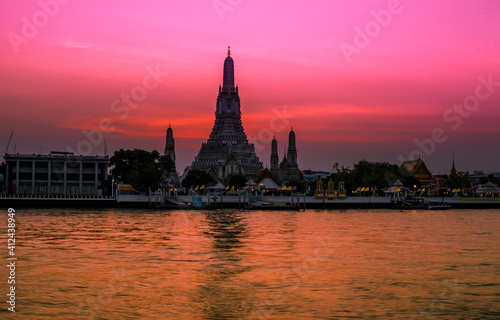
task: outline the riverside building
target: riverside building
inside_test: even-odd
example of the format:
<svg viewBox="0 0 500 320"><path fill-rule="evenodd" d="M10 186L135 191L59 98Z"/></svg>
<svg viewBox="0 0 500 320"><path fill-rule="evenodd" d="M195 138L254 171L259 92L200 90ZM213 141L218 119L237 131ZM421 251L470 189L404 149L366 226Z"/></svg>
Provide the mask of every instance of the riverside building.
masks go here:
<svg viewBox="0 0 500 320"><path fill-rule="evenodd" d="M7 194L34 195L88 195L99 196L104 194L105 184L108 174L108 170L109 156L77 156L70 152L52 152L47 155L7 154L3 155L6 162L6 174L5 181Z"/></svg>

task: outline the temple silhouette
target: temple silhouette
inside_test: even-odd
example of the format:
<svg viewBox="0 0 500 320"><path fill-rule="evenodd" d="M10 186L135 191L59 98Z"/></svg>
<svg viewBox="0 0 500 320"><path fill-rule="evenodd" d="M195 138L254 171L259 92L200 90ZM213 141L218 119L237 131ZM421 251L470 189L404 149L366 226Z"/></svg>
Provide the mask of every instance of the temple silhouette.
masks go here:
<svg viewBox="0 0 500 320"><path fill-rule="evenodd" d="M255 178L263 168L263 166L255 152L254 145L248 142L247 136L244 131L241 119L240 100L237 87L234 80L234 62L231 56L230 48L228 47L227 57L224 62L223 77L223 84L219 88L215 114L215 122L211 133L207 141L202 144L198 154L192 163L191 168L207 171L212 170L217 174L219 178L223 179L228 175L234 173L242 174L251 179Z"/></svg>
<svg viewBox="0 0 500 320"><path fill-rule="evenodd" d="M297 155L295 133L292 126L289 134L288 145L288 151L284 154L282 162L278 164L279 160L278 151L277 141L274 136L272 141L270 162L271 166L270 171L274 179L276 179L278 182L285 183L291 180L303 180L304 176L298 167L297 159Z"/></svg>
<svg viewBox="0 0 500 320"><path fill-rule="evenodd" d="M166 132L166 142L165 146L164 155L169 157L172 161L173 165L173 167L166 180L170 183L177 183L179 179L177 172L176 165L175 145L175 141L173 137L173 131L170 124L169 123L169 127Z"/></svg>

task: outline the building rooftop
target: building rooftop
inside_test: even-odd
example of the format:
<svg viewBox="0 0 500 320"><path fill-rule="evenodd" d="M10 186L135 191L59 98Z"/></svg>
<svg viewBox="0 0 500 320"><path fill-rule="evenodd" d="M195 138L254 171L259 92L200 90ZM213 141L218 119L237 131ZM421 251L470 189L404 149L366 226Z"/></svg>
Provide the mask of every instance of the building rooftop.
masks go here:
<svg viewBox="0 0 500 320"><path fill-rule="evenodd" d="M92 156L88 156L78 155L78 156L73 153L69 152L57 152L51 151L52 153L43 155L44 154L18 154L20 153L12 154L5 154L4 157L5 160L16 160L21 159L19 160L50 159L60 159L64 158L64 159L87 160L94 160L109 161L109 156L98 156L100 155Z"/></svg>

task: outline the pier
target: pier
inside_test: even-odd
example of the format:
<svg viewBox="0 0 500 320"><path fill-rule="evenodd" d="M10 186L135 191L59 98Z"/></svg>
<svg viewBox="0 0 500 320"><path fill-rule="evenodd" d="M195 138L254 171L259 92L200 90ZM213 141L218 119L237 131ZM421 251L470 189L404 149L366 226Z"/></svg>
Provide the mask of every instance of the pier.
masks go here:
<svg viewBox="0 0 500 320"><path fill-rule="evenodd" d="M133 208L158 208L166 200L180 205L180 209L193 208L193 198L200 204L198 208L223 209L243 209L251 200L255 200L278 204L295 205L303 209L400 209L395 197L350 197L343 199L318 199L313 196L305 196L301 194L295 194L291 196L265 196L249 198L246 194L232 195L225 195L218 193L203 195L181 195L174 198L165 197L165 194L159 194L152 193L151 196L145 195L121 196L116 197L106 196L72 196L54 195L50 196L38 195L0 195L0 208L10 207L17 208ZM500 208L500 198L464 198L454 197L450 198L432 197L424 198L430 201L443 201L455 209L481 209Z"/></svg>

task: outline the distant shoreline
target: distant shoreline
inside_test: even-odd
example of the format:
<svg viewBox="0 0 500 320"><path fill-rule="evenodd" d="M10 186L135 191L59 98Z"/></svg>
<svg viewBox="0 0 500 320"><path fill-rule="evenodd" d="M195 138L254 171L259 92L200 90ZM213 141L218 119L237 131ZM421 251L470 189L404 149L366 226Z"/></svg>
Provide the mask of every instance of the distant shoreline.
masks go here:
<svg viewBox="0 0 500 320"><path fill-rule="evenodd" d="M57 199L43 198L0 198L0 208L14 208L19 209L42 208L97 208L146 208L153 207L149 201L117 201L113 198L70 199L62 198ZM394 198L384 197L352 197L345 199L324 200L306 196L305 209L400 209L400 206L394 202ZM445 202L454 209L500 209L500 198L444 198ZM244 205L243 199L238 199L238 197L223 196L222 206L219 198L215 205L216 209L225 208L239 208L243 209ZM286 203L290 204L292 201L291 197L264 197L264 201L273 202ZM190 202L191 196L179 196L177 200L186 203ZM207 196L202 196L202 203L208 203ZM442 201L444 199L438 198L426 198L433 201ZM299 207L304 208L303 198L301 196Z"/></svg>

